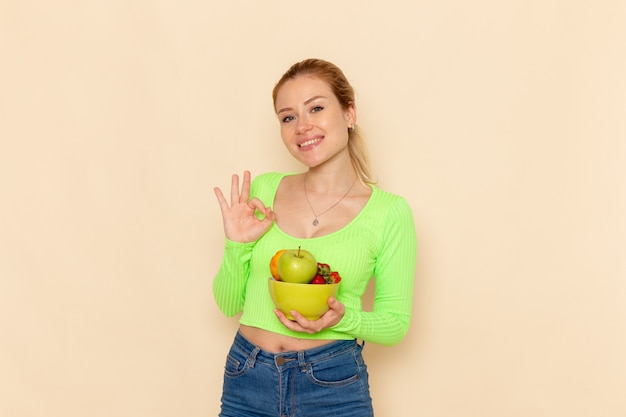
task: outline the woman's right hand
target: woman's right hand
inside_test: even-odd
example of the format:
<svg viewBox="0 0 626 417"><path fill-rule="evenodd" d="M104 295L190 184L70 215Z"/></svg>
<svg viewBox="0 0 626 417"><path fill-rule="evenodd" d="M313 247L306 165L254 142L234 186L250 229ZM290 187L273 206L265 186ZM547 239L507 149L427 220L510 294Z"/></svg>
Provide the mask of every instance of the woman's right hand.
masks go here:
<svg viewBox="0 0 626 417"><path fill-rule="evenodd" d="M223 219L225 235L229 240L242 243L246 243L256 241L268 230L275 220L275 216L270 207L265 207L263 203L257 198L252 198L249 202L251 176L249 171L244 171L242 190L239 189L239 175L233 174L231 183L230 206L219 187L215 187L214 191L219 203ZM264 215L263 219L258 219L255 215L255 209Z"/></svg>

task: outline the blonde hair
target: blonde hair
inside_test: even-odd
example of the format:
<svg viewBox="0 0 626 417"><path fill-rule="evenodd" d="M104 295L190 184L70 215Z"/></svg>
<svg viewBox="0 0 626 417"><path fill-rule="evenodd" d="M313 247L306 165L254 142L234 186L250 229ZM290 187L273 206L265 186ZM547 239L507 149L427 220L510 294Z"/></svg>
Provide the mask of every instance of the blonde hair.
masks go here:
<svg viewBox="0 0 626 417"><path fill-rule="evenodd" d="M280 79L273 89L272 96L275 105L278 92L286 81L305 75L312 76L321 80L328 84L340 103L343 109L346 110L351 106L355 106L355 95L354 90L341 70L335 65L327 61L319 59L306 59L291 66ZM354 130L348 129L349 133L348 148L349 153L352 164L359 177L362 182L371 184L375 183L372 175L367 148L359 127L355 125Z"/></svg>

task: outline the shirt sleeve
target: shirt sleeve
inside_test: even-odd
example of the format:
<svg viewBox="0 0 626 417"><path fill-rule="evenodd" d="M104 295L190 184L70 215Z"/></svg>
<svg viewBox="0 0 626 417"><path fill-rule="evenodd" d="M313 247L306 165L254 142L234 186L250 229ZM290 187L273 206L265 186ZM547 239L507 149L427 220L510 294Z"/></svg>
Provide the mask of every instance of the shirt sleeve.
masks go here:
<svg viewBox="0 0 626 417"><path fill-rule="evenodd" d="M252 254L254 243L239 243L226 239L225 247L221 265L213 281L213 292L214 298L218 307L226 316L231 317L241 312L244 304L246 284L250 273L250 261Z"/></svg>
<svg viewBox="0 0 626 417"><path fill-rule="evenodd" d="M241 312L244 306L247 284L250 274L250 262L256 242L241 243L226 239L222 262L213 282L213 293L217 306L226 316L231 317ZM272 188L281 180L281 174L267 173L254 178L251 183L250 195L260 197L266 204L265 198L269 199ZM261 216L258 212L256 216Z"/></svg>
<svg viewBox="0 0 626 417"><path fill-rule="evenodd" d="M395 345L403 339L407 332L410 324L417 250L417 241L413 216L410 208L404 199L400 199L390 207L386 213L379 251L374 272L375 288L373 311L369 312L347 308L341 321L331 329L347 333L356 338L387 346Z"/></svg>

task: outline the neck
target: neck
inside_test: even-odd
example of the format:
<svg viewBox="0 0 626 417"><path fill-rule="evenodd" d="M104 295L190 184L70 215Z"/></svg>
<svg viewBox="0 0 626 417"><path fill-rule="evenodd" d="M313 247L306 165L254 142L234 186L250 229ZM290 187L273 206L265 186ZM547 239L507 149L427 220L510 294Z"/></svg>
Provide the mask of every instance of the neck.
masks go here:
<svg viewBox="0 0 626 417"><path fill-rule="evenodd" d="M353 184L358 175L351 164L344 164L340 167L331 167L327 166L310 168L306 174L306 181L308 189L311 191L322 193L327 193L340 192Z"/></svg>

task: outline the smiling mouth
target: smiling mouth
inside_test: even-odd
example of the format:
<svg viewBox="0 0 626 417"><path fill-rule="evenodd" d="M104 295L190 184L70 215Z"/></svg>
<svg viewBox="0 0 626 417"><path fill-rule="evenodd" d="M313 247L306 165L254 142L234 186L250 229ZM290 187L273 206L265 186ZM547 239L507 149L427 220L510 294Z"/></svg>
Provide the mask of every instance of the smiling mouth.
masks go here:
<svg viewBox="0 0 626 417"><path fill-rule="evenodd" d="M309 146L317 143L321 141L323 139L321 138L315 138L306 141L298 145L301 148Z"/></svg>

